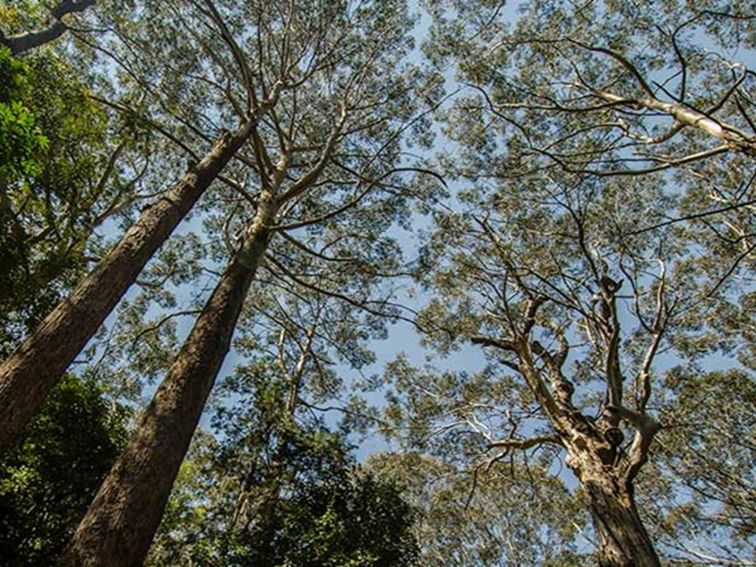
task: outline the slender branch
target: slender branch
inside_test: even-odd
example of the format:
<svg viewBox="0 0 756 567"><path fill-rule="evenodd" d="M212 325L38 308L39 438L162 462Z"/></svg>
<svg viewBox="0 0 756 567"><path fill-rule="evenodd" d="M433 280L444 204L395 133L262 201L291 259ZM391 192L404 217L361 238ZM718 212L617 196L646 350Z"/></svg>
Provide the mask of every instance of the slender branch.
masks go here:
<svg viewBox="0 0 756 567"><path fill-rule="evenodd" d="M526 450L530 448L544 444L555 444L563 448L563 444L560 437L556 435L546 435L523 439L513 439L497 440L491 441L488 445L489 448L501 448L521 450Z"/></svg>

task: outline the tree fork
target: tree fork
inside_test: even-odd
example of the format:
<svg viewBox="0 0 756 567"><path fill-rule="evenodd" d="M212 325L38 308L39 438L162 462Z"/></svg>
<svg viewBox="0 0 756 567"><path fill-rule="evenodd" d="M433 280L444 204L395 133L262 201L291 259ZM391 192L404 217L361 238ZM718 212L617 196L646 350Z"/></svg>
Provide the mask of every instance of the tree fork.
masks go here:
<svg viewBox="0 0 756 567"><path fill-rule="evenodd" d="M275 214L276 204L268 194L261 198L257 214L247 234L243 250L229 264L150 404L144 412L133 435L105 479L64 554L62 564L71 567L128 567L141 565L159 525L175 479L221 365L229 349L232 336L248 290L267 247L270 237L269 224Z"/></svg>
<svg viewBox="0 0 756 567"><path fill-rule="evenodd" d="M15 57L25 52L40 47L55 40L64 34L68 29L62 18L67 15L85 11L88 8L96 4L96 0L61 0L50 11L53 21L44 29L27 32L12 36L3 36L0 32L0 44L6 45Z"/></svg>
<svg viewBox="0 0 756 567"><path fill-rule="evenodd" d="M0 455L4 453L30 420L38 411L43 401L74 359L95 333L153 255L169 236L237 151L250 136L256 120L250 116L233 134L224 133L200 162L190 169L178 183L145 211L114 248L109 251L92 272L85 276L68 297L60 301L16 351L0 364Z"/></svg>

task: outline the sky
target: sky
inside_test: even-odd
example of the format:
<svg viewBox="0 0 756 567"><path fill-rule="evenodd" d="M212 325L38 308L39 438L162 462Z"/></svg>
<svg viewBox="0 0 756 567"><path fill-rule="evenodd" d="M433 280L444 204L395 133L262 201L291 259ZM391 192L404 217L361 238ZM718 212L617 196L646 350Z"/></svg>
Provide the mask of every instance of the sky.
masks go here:
<svg viewBox="0 0 756 567"><path fill-rule="evenodd" d="M444 358L422 346L420 336L410 322L400 321L389 326L387 340L373 342L371 346L376 356L376 362L361 370L363 375L381 374L386 364L404 354L411 363L420 366L432 359L435 368L442 371L451 370L472 373L482 368L486 361L482 349L471 345L463 347ZM363 460L375 452L398 449L376 434L360 441L355 453L358 460ZM420 18L413 34L416 40L416 48L410 59L413 63L422 60L421 46L428 34L430 19L413 0L411 6L413 11L420 11ZM416 257L419 241L417 235L396 227L391 235L400 241L406 257L410 259ZM414 310L421 308L428 299L427 295L420 293L411 297L405 296L396 299ZM242 361L237 353L232 351L223 364L219 378L229 374ZM343 364L336 368L347 385L360 380L359 372ZM194 216L179 227L177 235L201 230L201 216ZM194 320L190 317L184 317L179 322L179 341L189 332ZM576 481L569 469L562 467L561 478L572 488L576 487ZM514 16L519 2L509 2L503 10L502 17ZM367 395L369 403L380 407L383 400L381 392ZM430 227L427 219L417 218L413 225L416 230ZM446 78L448 90L453 90L454 82L453 72L450 68ZM444 142L440 136L436 146L431 150L431 154L450 147L443 146ZM199 426L209 428L209 415L206 411ZM127 299L133 299L139 290L133 289L126 295ZM705 363L715 368L719 362L716 358ZM753 53L745 54L745 61L753 63ZM149 398L154 390L154 386L145 390L145 396ZM111 326L116 315L112 314L105 325ZM334 412L330 418L332 424L339 416ZM451 184L452 195L460 185ZM187 302L191 298L184 296L180 301ZM189 295L197 293L195 288Z"/></svg>

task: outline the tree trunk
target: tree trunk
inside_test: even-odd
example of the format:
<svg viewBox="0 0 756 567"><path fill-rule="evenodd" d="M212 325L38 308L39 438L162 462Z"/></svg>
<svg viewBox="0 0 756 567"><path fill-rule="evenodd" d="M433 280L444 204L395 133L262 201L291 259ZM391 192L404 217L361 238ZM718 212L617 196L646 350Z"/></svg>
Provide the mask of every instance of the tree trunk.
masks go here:
<svg viewBox="0 0 756 567"><path fill-rule="evenodd" d="M142 214L121 240L77 286L66 299L62 300L39 325L19 348L0 365L0 455L4 453L14 439L37 412L46 396L81 350L95 333L146 264L250 135L254 122L249 118L233 135L226 133L218 139L207 155L172 188Z"/></svg>
<svg viewBox="0 0 756 567"><path fill-rule="evenodd" d="M108 474L64 554L63 564L70 567L100 566L105 567L137 566L142 564L159 524L174 481L221 365L229 349L231 338L247 292L270 238L268 227L276 209L271 198L262 198L253 224L248 232L243 253L231 261L200 315L171 368L142 417L127 446Z"/></svg>
<svg viewBox="0 0 756 567"><path fill-rule="evenodd" d="M632 484L616 479L610 471L605 470L594 475L582 475L581 484L589 499L591 513L598 538L599 567L660 567L660 562L649 536L640 518L635 504Z"/></svg>

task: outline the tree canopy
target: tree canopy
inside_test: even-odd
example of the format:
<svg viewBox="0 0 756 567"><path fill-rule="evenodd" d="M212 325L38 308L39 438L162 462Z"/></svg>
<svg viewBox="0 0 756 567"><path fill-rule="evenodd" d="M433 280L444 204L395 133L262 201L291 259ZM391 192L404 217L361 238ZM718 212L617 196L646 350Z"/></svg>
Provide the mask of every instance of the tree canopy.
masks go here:
<svg viewBox="0 0 756 567"><path fill-rule="evenodd" d="M248 0L18 0L0 5L0 563L11 565L264 565L268 566L509 565L579 566L746 565L756 560L754 420L756 212L755 12L745 1L461 0Z"/></svg>

